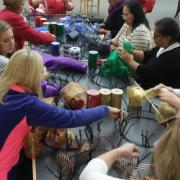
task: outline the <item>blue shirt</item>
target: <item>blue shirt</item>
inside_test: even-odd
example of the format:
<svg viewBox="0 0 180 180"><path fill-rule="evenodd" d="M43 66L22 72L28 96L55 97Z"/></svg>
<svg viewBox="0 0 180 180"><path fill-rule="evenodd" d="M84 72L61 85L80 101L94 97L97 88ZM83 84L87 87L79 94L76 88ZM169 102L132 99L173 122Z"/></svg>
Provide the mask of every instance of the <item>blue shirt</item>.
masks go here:
<svg viewBox="0 0 180 180"><path fill-rule="evenodd" d="M90 123L98 120L104 117L108 114L108 106L99 106L94 108L72 111L74 110L67 110L50 105L44 102L38 98L35 94L31 93L23 93L12 90L10 90L7 94L4 99L4 103L0 105L0 150L10 133L22 119L26 116L27 125L32 126L57 127L66 128L71 128L89 124Z"/></svg>

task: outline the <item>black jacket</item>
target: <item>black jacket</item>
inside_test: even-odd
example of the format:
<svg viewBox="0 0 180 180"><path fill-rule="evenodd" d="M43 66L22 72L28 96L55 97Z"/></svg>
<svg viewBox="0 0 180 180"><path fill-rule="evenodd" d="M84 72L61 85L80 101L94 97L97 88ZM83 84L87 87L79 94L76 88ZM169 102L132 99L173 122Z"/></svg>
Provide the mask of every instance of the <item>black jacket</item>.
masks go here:
<svg viewBox="0 0 180 180"><path fill-rule="evenodd" d="M159 48L155 47L151 51L145 52L144 60L143 64L138 67L136 71L138 78L139 76L139 81L142 87L146 89L150 88L160 83L162 83L168 86L170 86L174 88L180 88L180 47L175 48L169 51L165 52L158 57L156 57L157 51L158 53Z"/></svg>
<svg viewBox="0 0 180 180"><path fill-rule="evenodd" d="M122 17L122 14L123 8L121 8L115 12L112 16L108 16L106 21L105 22L105 27L102 27L105 29L111 31L111 35L113 39L114 38L121 28L124 23L124 21Z"/></svg>

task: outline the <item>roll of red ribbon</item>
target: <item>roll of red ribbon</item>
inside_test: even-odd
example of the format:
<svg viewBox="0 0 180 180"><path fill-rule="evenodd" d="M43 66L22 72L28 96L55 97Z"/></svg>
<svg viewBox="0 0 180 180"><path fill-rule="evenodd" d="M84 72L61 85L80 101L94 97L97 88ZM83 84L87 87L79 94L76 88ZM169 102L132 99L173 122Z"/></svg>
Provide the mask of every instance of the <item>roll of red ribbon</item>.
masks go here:
<svg viewBox="0 0 180 180"><path fill-rule="evenodd" d="M100 105L100 94L99 90L93 89L91 89L87 91L87 107L89 108L94 107Z"/></svg>
<svg viewBox="0 0 180 180"><path fill-rule="evenodd" d="M35 27L40 27L41 25L41 20L42 16L35 16Z"/></svg>

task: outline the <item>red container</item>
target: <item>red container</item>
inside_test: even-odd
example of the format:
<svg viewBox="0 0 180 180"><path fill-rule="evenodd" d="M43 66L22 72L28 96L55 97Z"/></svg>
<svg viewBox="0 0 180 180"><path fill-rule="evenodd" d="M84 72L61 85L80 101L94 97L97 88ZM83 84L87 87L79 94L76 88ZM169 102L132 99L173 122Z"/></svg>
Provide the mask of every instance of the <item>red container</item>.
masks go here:
<svg viewBox="0 0 180 180"><path fill-rule="evenodd" d="M42 27L44 22L47 22L47 18L45 18L41 17L40 20L40 26Z"/></svg>
<svg viewBox="0 0 180 180"><path fill-rule="evenodd" d="M87 106L88 108L95 107L99 105L100 105L100 94L99 90L93 89L91 89L87 91Z"/></svg>
<svg viewBox="0 0 180 180"><path fill-rule="evenodd" d="M42 16L35 16L35 27L40 27L41 25L41 20Z"/></svg>

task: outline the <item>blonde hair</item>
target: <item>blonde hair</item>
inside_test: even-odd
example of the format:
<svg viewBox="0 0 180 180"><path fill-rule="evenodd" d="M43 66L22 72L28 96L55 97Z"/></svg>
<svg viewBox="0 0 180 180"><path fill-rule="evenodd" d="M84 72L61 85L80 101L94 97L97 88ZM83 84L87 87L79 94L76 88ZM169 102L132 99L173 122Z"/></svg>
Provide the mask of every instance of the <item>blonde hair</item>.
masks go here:
<svg viewBox="0 0 180 180"><path fill-rule="evenodd" d="M24 87L25 90L29 92L36 93L40 96L41 96L41 85L40 87L41 76L43 69L43 62L41 57L37 52L24 49L21 49L14 53L11 57L0 79L0 102L3 103L3 99L6 94L9 90L12 84L17 84Z"/></svg>
<svg viewBox="0 0 180 180"><path fill-rule="evenodd" d="M24 0L3 0L3 4L7 7L15 11L20 12L20 4L23 3Z"/></svg>
<svg viewBox="0 0 180 180"><path fill-rule="evenodd" d="M176 119L178 120L173 121L166 131L162 136L158 144L155 149L155 162L156 172L158 179L159 180L179 180L180 176L179 166L180 158L180 119Z"/></svg>

